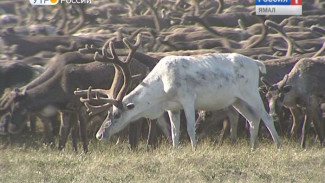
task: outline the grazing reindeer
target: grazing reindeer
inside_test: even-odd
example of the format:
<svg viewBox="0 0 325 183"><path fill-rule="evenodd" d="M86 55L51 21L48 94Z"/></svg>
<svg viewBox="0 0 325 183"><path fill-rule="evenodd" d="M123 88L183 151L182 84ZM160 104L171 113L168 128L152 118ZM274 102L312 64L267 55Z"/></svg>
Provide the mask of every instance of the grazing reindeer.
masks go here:
<svg viewBox="0 0 325 183"><path fill-rule="evenodd" d="M86 54L88 51L91 52L96 48L87 48L77 52L64 53L65 56L58 57L54 59L51 66L56 67L51 70L47 70L42 76L28 84L25 88L24 92L13 92L14 96L8 96L9 102L3 100L4 106L0 105L0 114L11 111L13 118L9 121L8 128L9 133L18 133L26 120L27 114L32 113L40 115L44 114L44 109L51 109L50 112L60 110L61 112L61 125L60 132L59 149L63 149L65 145L67 136L71 127L76 127L76 123L79 118L80 130L83 143L84 151L88 152L88 143L85 129L88 116L81 109L81 104L78 97L72 95L75 88L80 88L84 89L91 85L95 87L106 88L112 83L112 88L119 87L118 81L119 83L118 77L113 78L114 69L111 64L107 64L98 62L92 62L94 59L94 53ZM132 73L146 73L147 69L138 62L135 62L131 65ZM136 51L137 47L140 45L139 36L136 47L130 44L132 55L128 57L131 60ZM76 142L73 142L74 149L77 150L76 146ZM145 56L139 53L137 55L142 58ZM112 89L112 95L114 96L114 89ZM73 133L77 133L76 128Z"/></svg>
<svg viewBox="0 0 325 183"><path fill-rule="evenodd" d="M305 147L305 130L304 130L306 123L310 123L313 122L321 144L321 145L325 147L324 126L321 116L320 107L321 99L324 99L325 95L324 96L325 87L323 84L325 79L325 75L323 71L325 67L324 61L325 57L318 57L309 59L305 58L298 61L288 75L287 75L280 81L275 84L271 85L266 83L268 86L268 97L270 109L270 113L272 114L276 107L276 104L280 104L288 108L292 111L296 111L302 108L305 112L305 117L303 125L301 141L301 147ZM297 119L297 114L293 112L293 120Z"/></svg>
<svg viewBox="0 0 325 183"><path fill-rule="evenodd" d="M99 140L110 137L120 131L133 121L142 117L153 119L160 117L167 110L171 123L173 147L177 147L179 142L180 126L180 110L184 109L187 122L187 129L193 149L196 149L195 128L195 109L204 110L215 110L222 109L231 105L250 122L250 144L253 149L257 137L260 120L261 118L269 130L277 146L280 147L280 141L274 125L272 117L266 112L258 90L259 74L260 69L262 73L266 72L264 64L260 62L239 54L232 53L230 54L211 54L200 56L168 56L163 58L140 84L136 88L123 98L119 97L126 91L121 90L117 99L108 100L114 105L96 135ZM124 73L125 77L130 74Z"/></svg>
<svg viewBox="0 0 325 183"><path fill-rule="evenodd" d="M96 53L94 59L100 62L111 63L114 65L115 71L114 79L111 86L110 90L96 89L92 90L90 86L88 90L82 90L78 89L74 92L75 95L83 97L87 95L87 99L83 98L80 99L85 105L90 115L93 115L109 109L112 106L110 97L114 98L118 98L122 99L124 97L132 83L132 80L142 75L131 77L131 64L132 57L139 59L151 70L156 63L156 59L136 51L140 45L141 39L140 40L141 35L139 33L135 44L133 46L126 38L122 40L126 46L131 50L128 54L126 61L121 61L116 52L114 45L115 41L107 41L103 47L102 52L102 56ZM149 121L149 125L148 144L154 145L154 138L153 125L157 124L162 130L164 134L168 137L169 132L168 127L165 120L163 116L155 122ZM108 47L109 47L112 57L112 58L107 57L109 55L107 51ZM98 95L108 96L107 98L103 98ZM135 127L131 124L130 126L131 130ZM124 84L120 87L122 79ZM93 96L97 96L94 99ZM132 145L131 143L131 148L133 148ZM119 91L117 90L121 87Z"/></svg>

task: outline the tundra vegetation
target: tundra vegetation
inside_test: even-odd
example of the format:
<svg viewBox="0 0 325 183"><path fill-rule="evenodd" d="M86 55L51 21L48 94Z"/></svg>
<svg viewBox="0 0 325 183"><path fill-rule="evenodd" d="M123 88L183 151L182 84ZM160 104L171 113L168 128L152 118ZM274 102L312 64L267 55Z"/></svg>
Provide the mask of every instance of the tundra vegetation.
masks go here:
<svg viewBox="0 0 325 183"><path fill-rule="evenodd" d="M281 150L276 149L270 140L266 138L260 139L258 150L250 151L247 136L240 136L235 146L226 140L222 145L213 146L209 141L200 142L196 151L192 151L190 143L186 142L177 150L173 150L167 141L163 141L157 149L148 151L145 143L141 142L137 149L132 152L128 147L128 143L124 142L118 145L113 142L102 142L94 140L90 142L88 154L76 154L69 150L58 152L39 142L40 135L31 137L27 135L28 140L19 141L1 150L0 162L1 168L0 182L7 182L99 182L142 182L146 181L155 182L317 182L321 183L325 180L324 169L324 149L314 144L301 149L297 142L283 138ZM67 149L72 149L71 145L67 143ZM4 142L2 137L1 142Z"/></svg>
<svg viewBox="0 0 325 183"><path fill-rule="evenodd" d="M325 182L324 92L325 34L325 3L321 0L303 1L303 16L255 16L254 0L189 0L131 0L96 0L89 4L71 4L64 2L54 6L31 6L28 1L13 1L5 0L0 3L0 182L246 182ZM223 72L215 73L211 66ZM111 137L110 141L97 140ZM80 145L84 152L77 152ZM68 137L72 140L71 144L67 143ZM258 124L261 117L264 123ZM211 65L205 69L204 64ZM77 143L80 138L82 144Z"/></svg>

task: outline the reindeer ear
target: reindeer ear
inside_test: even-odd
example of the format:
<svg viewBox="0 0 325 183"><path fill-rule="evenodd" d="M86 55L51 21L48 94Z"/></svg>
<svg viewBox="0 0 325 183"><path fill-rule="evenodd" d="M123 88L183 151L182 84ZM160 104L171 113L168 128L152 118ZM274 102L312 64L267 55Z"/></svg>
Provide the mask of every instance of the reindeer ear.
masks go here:
<svg viewBox="0 0 325 183"><path fill-rule="evenodd" d="M286 93L288 93L292 88L292 86L291 85L287 85L282 88L281 92Z"/></svg>
<svg viewBox="0 0 325 183"><path fill-rule="evenodd" d="M129 110L133 109L135 107L134 103L128 103L127 105L126 103L126 108Z"/></svg>

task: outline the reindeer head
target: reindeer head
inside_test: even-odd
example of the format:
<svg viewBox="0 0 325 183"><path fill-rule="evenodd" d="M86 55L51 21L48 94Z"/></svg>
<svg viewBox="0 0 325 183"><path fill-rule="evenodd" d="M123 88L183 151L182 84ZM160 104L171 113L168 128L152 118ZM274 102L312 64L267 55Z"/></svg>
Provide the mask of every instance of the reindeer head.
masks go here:
<svg viewBox="0 0 325 183"><path fill-rule="evenodd" d="M292 87L292 86L286 84L288 79L288 75L287 74L284 78L284 79L277 83L272 85L269 84L263 76L261 79L265 86L264 89L263 89L266 95L266 97L269 103L269 107L270 111L269 110L270 115L275 119L273 120L278 120L278 115L279 111L284 104L285 98L287 93L288 94L289 93Z"/></svg>
<svg viewBox="0 0 325 183"><path fill-rule="evenodd" d="M22 128L26 122L28 114L25 105L25 99L27 95L27 91L20 91L19 89L15 89L12 91L3 98L0 103L1 107L0 108L0 115L4 115L5 122L9 133L14 134L21 132Z"/></svg>
<svg viewBox="0 0 325 183"><path fill-rule="evenodd" d="M126 123L119 122L122 121L128 121L122 118L126 118L125 117L124 113L129 110L131 110L134 108L134 104L132 103L127 103L129 104L122 103L122 105L120 106L116 106L114 105L108 112L108 114L106 118L102 124L96 135L97 140L108 139L113 135L117 133L126 127Z"/></svg>

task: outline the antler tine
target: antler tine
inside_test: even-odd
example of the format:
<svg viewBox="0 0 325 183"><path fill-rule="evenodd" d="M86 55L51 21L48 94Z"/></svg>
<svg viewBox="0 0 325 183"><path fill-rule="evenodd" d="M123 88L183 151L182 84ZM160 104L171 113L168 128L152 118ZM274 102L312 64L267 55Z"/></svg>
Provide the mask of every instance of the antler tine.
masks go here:
<svg viewBox="0 0 325 183"><path fill-rule="evenodd" d="M282 81L283 81L279 87L281 89L284 87L289 77L288 78L288 74L286 74L283 79Z"/></svg>
<svg viewBox="0 0 325 183"><path fill-rule="evenodd" d="M115 40L111 40L113 41L110 41L109 46L111 54L113 59L112 60L113 63L117 61L119 61L119 59L117 53L116 53L114 44Z"/></svg>
<svg viewBox="0 0 325 183"><path fill-rule="evenodd" d="M309 28L314 32L321 33L319 34L325 35L325 28L314 25Z"/></svg>
<svg viewBox="0 0 325 183"><path fill-rule="evenodd" d="M88 102L86 102L84 103L87 109L87 111L91 117L92 116L95 115L105 110L110 108L112 104L108 103L103 105L97 106L90 105Z"/></svg>
<svg viewBox="0 0 325 183"><path fill-rule="evenodd" d="M80 100L81 102L87 104L85 103L94 102L98 102L102 104L105 103L105 104L107 103L112 104L117 106L118 105L118 101L116 99L106 98L99 97L93 98L89 97L91 98L88 98L89 96L86 98L84 98L80 97Z"/></svg>
<svg viewBox="0 0 325 183"><path fill-rule="evenodd" d="M92 87L90 86L89 86L87 94L87 97L90 101L91 97L91 91Z"/></svg>
<svg viewBox="0 0 325 183"><path fill-rule="evenodd" d="M102 89L92 89L91 91L91 95L94 94L97 96L100 94L104 95L108 95L106 96L110 97L108 94L108 90ZM82 90L78 88L74 91L74 95L82 97L83 96L87 96L88 94L88 89L86 90Z"/></svg>
<svg viewBox="0 0 325 183"><path fill-rule="evenodd" d="M96 48L95 49L94 45L90 45L86 44L84 48L80 48L78 51L81 53L85 54L90 53L95 53L101 50L102 49Z"/></svg>
<svg viewBox="0 0 325 183"><path fill-rule="evenodd" d="M99 89L94 89L93 91L91 86L86 90L80 90L78 87L77 89L74 93L75 95L80 96L80 101L86 104L86 103L93 102L105 103L109 103L117 105L117 103L115 99L105 98L99 96L99 94L105 95L109 97L108 91L107 90ZM85 95L88 96L85 98L81 97ZM94 95L95 95L95 97L91 97Z"/></svg>
<svg viewBox="0 0 325 183"><path fill-rule="evenodd" d="M283 78L281 82L279 83L278 88L281 90L286 84L289 78L288 74L286 74Z"/></svg>
<svg viewBox="0 0 325 183"><path fill-rule="evenodd" d="M322 54L322 53L325 49L325 42L324 42L321 48L322 49L320 49L311 57L317 57Z"/></svg>
<svg viewBox="0 0 325 183"><path fill-rule="evenodd" d="M125 63L129 63L131 60L134 54L140 45L141 41L141 35L140 33L137 35L136 42L134 45L131 44L127 38L123 38L123 41L126 46L131 50L128 55L126 60Z"/></svg>
<svg viewBox="0 0 325 183"><path fill-rule="evenodd" d="M81 102L85 103L86 102L90 102L92 99L91 94L92 90L91 92L92 87L90 85L88 89L87 88L87 92L86 95L87 93L87 98L85 99L81 97L80 100Z"/></svg>
<svg viewBox="0 0 325 183"><path fill-rule="evenodd" d="M84 103L85 102L87 102L91 100L91 96L92 90L91 91L92 87L90 85L89 88L86 90L80 90L78 87L74 92L74 94L77 96L81 96L80 99L80 101ZM88 97L86 98L81 97L83 96L85 95Z"/></svg>
<svg viewBox="0 0 325 183"><path fill-rule="evenodd" d="M101 49L102 54L100 56L99 52L96 52L94 56L94 60L101 62L114 62L114 59L118 58L117 57L117 55L115 51L114 44L114 40L115 39L106 41L102 48L102 51ZM109 46L112 56L112 58L108 58L110 57L107 55L109 55L107 51L107 50Z"/></svg>
<svg viewBox="0 0 325 183"><path fill-rule="evenodd" d="M266 20L265 23L265 25L271 27L281 34L286 36L286 33L284 32L283 25L279 24L276 23L270 20Z"/></svg>
<svg viewBox="0 0 325 183"><path fill-rule="evenodd" d="M112 41L106 41L104 45L103 44L102 53L103 57L107 58L108 56L107 49L109 45L111 42Z"/></svg>

